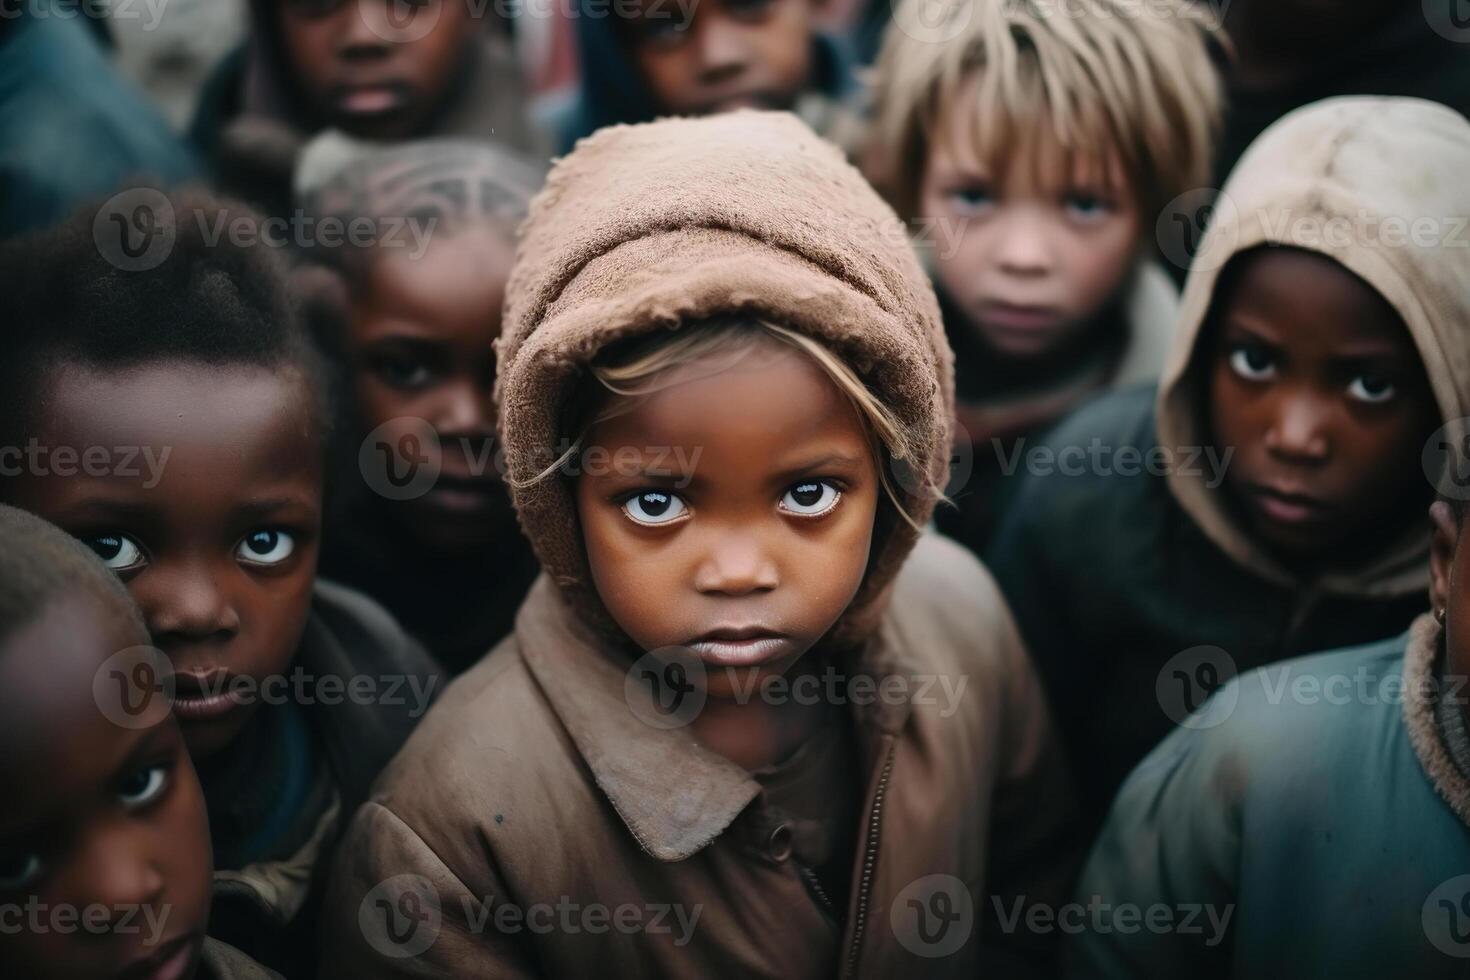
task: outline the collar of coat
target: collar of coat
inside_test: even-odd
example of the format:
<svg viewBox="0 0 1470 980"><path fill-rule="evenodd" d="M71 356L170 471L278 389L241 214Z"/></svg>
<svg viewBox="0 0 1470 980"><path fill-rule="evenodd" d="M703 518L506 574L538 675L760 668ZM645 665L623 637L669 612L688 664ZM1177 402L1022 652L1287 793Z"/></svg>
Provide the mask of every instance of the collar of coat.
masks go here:
<svg viewBox="0 0 1470 980"><path fill-rule="evenodd" d="M1423 614L1411 625L1404 663L1404 714L1406 727L1421 765L1438 792L1465 825L1470 826L1470 785L1452 759L1436 719L1436 704L1441 688L1437 674L1442 626L1429 614ZM1453 696L1459 693L1455 690L1443 692Z"/></svg>
<svg viewBox="0 0 1470 980"><path fill-rule="evenodd" d="M605 649L594 630L577 621L550 579L543 574L531 590L517 617L516 634L522 657L597 784L644 852L667 863L686 859L714 841L763 790L747 770L699 744L686 726L662 728L643 719L659 717L649 686L630 677L631 664L624 655ZM867 758L881 735L901 730L913 705L880 697L851 707ZM852 657L854 675L871 675L876 686L886 676L909 673L891 638L886 618L875 637Z"/></svg>

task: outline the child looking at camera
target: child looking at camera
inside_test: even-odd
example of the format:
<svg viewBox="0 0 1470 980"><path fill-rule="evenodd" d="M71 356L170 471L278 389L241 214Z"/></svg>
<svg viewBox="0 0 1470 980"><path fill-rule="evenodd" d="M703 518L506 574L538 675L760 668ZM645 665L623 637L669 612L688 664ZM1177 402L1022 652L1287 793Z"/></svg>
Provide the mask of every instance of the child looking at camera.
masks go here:
<svg viewBox="0 0 1470 980"><path fill-rule="evenodd" d="M312 248L303 252L318 274L298 273L295 280L308 293L314 331L346 380L339 466L328 476L329 498L321 561L322 574L376 598L453 673L471 666L512 630L514 615L540 568L518 525L498 467L493 396L496 340L515 247L515 231L543 177L541 168L493 144L437 140L377 150L327 136L308 147L298 179L298 193L308 215L350 227L365 221L379 233L366 247ZM430 469L421 486L403 449ZM390 465L399 485L387 483Z"/></svg>
<svg viewBox="0 0 1470 980"><path fill-rule="evenodd" d="M165 197L148 191L157 226L172 231L171 243L154 268L132 271L112 266L94 239L94 208L52 232L12 243L0 259L9 314L7 359L0 368L0 446L40 446L50 461L12 469L0 482L0 499L34 512L85 542L125 583L172 672L173 710L204 787L215 866L214 933L280 972L297 975L312 955L321 868L345 821L435 694L437 667L385 612L363 596L316 579L328 404L323 371L290 304L283 271L268 248L228 233L214 240L208 230L256 218L199 193ZM63 469L64 451L90 463Z"/></svg>
<svg viewBox="0 0 1470 980"><path fill-rule="evenodd" d="M1174 329L1178 294L1163 270L1156 224L1169 201L1208 185L1222 98L1205 14L1183 0L1143 4L1126 0L1080 0L1063 4L1016 0L909 0L896 11L876 68L873 118L863 159L867 174L913 230L931 269L956 361L957 437L974 462L973 476L953 494L957 507L939 513L939 527L978 552L986 546L1010 490L1005 463L1016 446L1103 390L1156 380Z"/></svg>
<svg viewBox="0 0 1470 980"><path fill-rule="evenodd" d="M210 911L211 850L203 797L178 724L155 680L155 651L137 609L122 585L84 545L33 515L0 504L0 712L0 790L7 803L0 817L0 953L11 975L48 980L128 977L263 980L277 976L205 933Z"/></svg>
<svg viewBox="0 0 1470 980"><path fill-rule="evenodd" d="M510 289L496 392L513 500L546 571L521 608L514 634L451 688L359 813L335 871L325 961L376 975L438 971L510 976L651 973L663 975L974 975L985 961L1014 976L1046 959L1026 929L991 932L992 895L1019 904L1068 887L1067 788L1027 660L987 574L960 548L923 532L948 460L950 363L931 289L908 248L880 231L893 218L839 151L787 114L740 112L604 130L558 164L533 206ZM519 927L500 911L557 906L620 914L617 928ZM967 689L950 700L916 694L923 679ZM655 905L683 926L644 929ZM434 928L417 929L409 911L439 908ZM357 910L376 900L382 921Z"/></svg>
<svg viewBox="0 0 1470 980"><path fill-rule="evenodd" d="M1422 517L1433 491L1420 457L1437 428L1470 412L1469 261L1454 237L1470 202L1457 175L1470 163L1470 123L1449 110L1416 99L1334 99L1297 111L1263 134L1227 183L1187 283L1177 340L1160 386L1123 390L1093 402L1050 433L1041 449L1053 454L1096 445L1101 463L1078 474L1039 469L1025 476L989 555L1036 658L1096 820L1125 775L1185 714L1234 673L1296 655L1394 637L1425 607L1429 537ZM1138 458L1165 460L1140 470Z"/></svg>

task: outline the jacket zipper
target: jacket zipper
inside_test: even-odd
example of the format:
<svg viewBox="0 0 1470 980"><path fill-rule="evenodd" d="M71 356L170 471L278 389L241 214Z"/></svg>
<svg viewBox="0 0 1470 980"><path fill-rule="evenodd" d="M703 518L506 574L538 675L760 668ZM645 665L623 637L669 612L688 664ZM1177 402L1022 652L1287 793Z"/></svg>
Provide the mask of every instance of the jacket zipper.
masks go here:
<svg viewBox="0 0 1470 980"><path fill-rule="evenodd" d="M835 919L839 918L834 905L820 883L815 873L804 865L797 865L803 874L810 889L830 916Z"/></svg>
<svg viewBox="0 0 1470 980"><path fill-rule="evenodd" d="M851 942L842 976L847 977L854 976L857 959L864 931L875 867L881 827L881 812L892 767L895 743L890 741L881 773L874 792L873 807L871 812L861 880Z"/></svg>

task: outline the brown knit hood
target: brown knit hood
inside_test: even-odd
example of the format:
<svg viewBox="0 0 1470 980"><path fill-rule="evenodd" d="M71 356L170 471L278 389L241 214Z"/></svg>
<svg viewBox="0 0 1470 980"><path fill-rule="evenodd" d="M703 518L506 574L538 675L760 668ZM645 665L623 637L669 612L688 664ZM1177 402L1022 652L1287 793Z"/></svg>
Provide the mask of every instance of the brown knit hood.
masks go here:
<svg viewBox="0 0 1470 980"><path fill-rule="evenodd" d="M1470 190L1470 121L1444 106L1409 98L1349 97L1326 100L1295 111L1272 126L1251 146L1226 184L1185 286L1178 331L1160 383L1157 438L1167 448L1210 444L1202 414L1203 392L1198 351L1221 274L1232 257L1269 243L1313 250L1334 260L1376 289L1399 313L1419 351L1445 423L1470 415ZM1294 585L1292 578L1244 529L1203 476L1177 470L1169 475L1169 488L1182 507L1229 556L1268 579ZM1362 568L1332 572L1317 585L1348 596L1397 596L1425 590L1429 581L1427 521ZM1427 240L1414 228L1428 221Z"/></svg>
<svg viewBox="0 0 1470 980"><path fill-rule="evenodd" d="M913 252L903 224L837 150L788 113L743 111L700 119L675 119L602 129L557 163L531 210L508 289L496 392L506 468L519 518L545 569L576 612L601 629L617 631L592 586L570 484L559 475L522 487L558 457L564 409L590 361L611 342L732 313L765 319L821 341L857 371L883 402L919 436L928 456L913 463L943 485L948 468L953 395L952 364L934 293ZM918 535L902 522L875 544L864 584L833 632L839 643L866 636L880 615L886 591ZM928 521L934 502L900 473L894 483L906 510L920 525Z"/></svg>

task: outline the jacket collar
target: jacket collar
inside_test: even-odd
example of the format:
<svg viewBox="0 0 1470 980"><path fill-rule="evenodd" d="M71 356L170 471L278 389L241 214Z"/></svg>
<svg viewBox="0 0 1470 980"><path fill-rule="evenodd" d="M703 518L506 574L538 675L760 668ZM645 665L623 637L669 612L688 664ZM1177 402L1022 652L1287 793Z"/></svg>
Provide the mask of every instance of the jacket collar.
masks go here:
<svg viewBox="0 0 1470 980"><path fill-rule="evenodd" d="M1465 826L1470 826L1470 786L1449 752L1436 717L1436 706L1442 689L1437 672L1440 668L1440 640L1443 628L1430 614L1423 614L1410 627L1404 665L1404 721L1422 768L1437 790Z"/></svg>
<svg viewBox="0 0 1470 980"><path fill-rule="evenodd" d="M762 791L759 783L743 768L699 744L685 727L661 728L642 720L658 715L650 690L642 684L628 683L628 666L607 650L593 630L579 622L549 577L543 574L532 588L517 617L516 635L521 655L602 792L646 854L667 862L684 860L716 840ZM895 733L902 727L912 706L881 701L853 711L860 727ZM878 678L897 671L898 658L889 653L897 647L886 635L891 627L885 621L876 641L866 646L862 670Z"/></svg>

